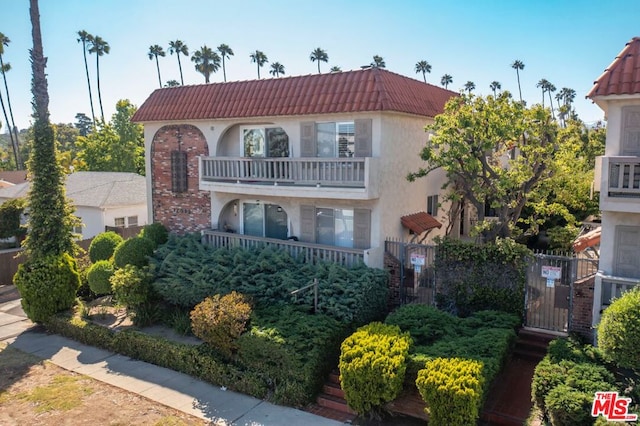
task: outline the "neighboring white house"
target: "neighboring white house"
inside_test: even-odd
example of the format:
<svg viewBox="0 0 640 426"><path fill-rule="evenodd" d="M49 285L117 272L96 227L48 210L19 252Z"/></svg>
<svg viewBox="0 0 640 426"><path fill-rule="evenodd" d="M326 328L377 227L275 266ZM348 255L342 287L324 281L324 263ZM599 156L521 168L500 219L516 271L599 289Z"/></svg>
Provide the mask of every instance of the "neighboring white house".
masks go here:
<svg viewBox="0 0 640 426"><path fill-rule="evenodd" d="M453 92L378 68L355 71L158 89L139 108L132 120L144 124L146 167L150 221L162 222L173 233L202 232L205 240L217 245L238 244L246 246L268 243L300 253L346 263L362 258L369 266L382 267L385 238L411 239L410 231L421 235L440 225L427 211L440 218L437 198L445 179L424 178L411 183L406 180L407 175L424 165L418 154L428 140L424 128L440 112Z"/></svg>
<svg viewBox="0 0 640 426"><path fill-rule="evenodd" d="M587 96L603 109L607 118L607 130L605 154L600 160L601 166L596 166L596 189L600 191L600 208L602 212L599 271L596 277L594 292L593 325L599 322L602 310L608 306L613 297L618 297L625 290L640 283L640 38L636 37L629 42L599 78L595 82L594 86Z"/></svg>
<svg viewBox="0 0 640 426"><path fill-rule="evenodd" d="M76 172L67 176L65 186L67 196L75 207L74 215L80 218L82 225L75 231L82 235L82 239L89 239L100 233L105 231L105 227L127 227L147 224L147 198L146 181L144 177L134 173L106 172ZM9 199L26 197L30 187L30 182L25 182L6 188L0 188L0 204Z"/></svg>

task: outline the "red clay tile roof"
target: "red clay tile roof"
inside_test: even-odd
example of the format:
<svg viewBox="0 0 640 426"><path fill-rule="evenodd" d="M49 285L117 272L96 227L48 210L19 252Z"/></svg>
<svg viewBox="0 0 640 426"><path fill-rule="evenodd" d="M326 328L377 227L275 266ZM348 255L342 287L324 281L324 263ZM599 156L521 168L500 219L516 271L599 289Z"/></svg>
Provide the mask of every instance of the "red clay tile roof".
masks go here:
<svg viewBox="0 0 640 426"><path fill-rule="evenodd" d="M594 86L586 97L591 98L597 96L635 94L640 94L640 37L633 37L599 78L594 82Z"/></svg>
<svg viewBox="0 0 640 426"><path fill-rule="evenodd" d="M425 212L419 212L410 215L402 216L401 221L402 225L409 229L418 235L424 232L434 228L441 228L442 224L438 221L432 216Z"/></svg>
<svg viewBox="0 0 640 426"><path fill-rule="evenodd" d="M394 111L431 117L441 113L447 100L458 94L448 90L378 68L293 77L164 88L155 90L132 117L132 121L143 122L281 116L378 111Z"/></svg>

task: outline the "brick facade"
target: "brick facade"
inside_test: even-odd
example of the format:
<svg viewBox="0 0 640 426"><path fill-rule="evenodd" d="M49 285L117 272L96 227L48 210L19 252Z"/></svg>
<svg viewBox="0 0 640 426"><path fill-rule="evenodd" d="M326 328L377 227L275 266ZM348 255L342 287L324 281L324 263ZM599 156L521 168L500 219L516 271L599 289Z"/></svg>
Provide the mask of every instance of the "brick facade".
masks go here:
<svg viewBox="0 0 640 426"><path fill-rule="evenodd" d="M154 136L151 148L152 205L154 222L160 222L172 233L181 235L186 233L195 232L211 227L211 204L209 191L199 191L198 156L208 156L208 147L206 139L199 129L191 125L168 125L161 128ZM185 151L187 155L187 191L182 193L172 193L171 158L171 152L176 150Z"/></svg>
<svg viewBox="0 0 640 426"><path fill-rule="evenodd" d="M594 337L594 332L592 328L592 312L594 293L595 277L591 276L575 282L573 286L572 302L573 300L572 317L570 323L570 332L574 332L586 338L588 342L592 342Z"/></svg>
<svg viewBox="0 0 640 426"><path fill-rule="evenodd" d="M388 271L389 275L389 298L388 305L390 311L401 305L401 264L397 258L385 251L384 256L384 269Z"/></svg>

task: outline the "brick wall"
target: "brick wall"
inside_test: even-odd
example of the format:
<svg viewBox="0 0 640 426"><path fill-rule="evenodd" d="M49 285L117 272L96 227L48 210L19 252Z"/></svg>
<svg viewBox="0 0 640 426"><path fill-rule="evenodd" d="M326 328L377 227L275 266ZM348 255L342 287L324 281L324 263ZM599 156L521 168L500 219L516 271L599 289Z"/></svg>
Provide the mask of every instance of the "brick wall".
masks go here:
<svg viewBox="0 0 640 426"><path fill-rule="evenodd" d="M399 260L389 253L385 252L384 257L384 267L389 273L389 298L388 305L390 311L401 305L401 296L400 292L401 280L400 273L401 275L401 265Z"/></svg>
<svg viewBox="0 0 640 426"><path fill-rule="evenodd" d="M573 305L570 332L574 332L581 335L586 338L589 342L593 341L594 333L591 327L592 321L592 312L594 293L595 276L591 276L575 282L573 286L573 296L572 294Z"/></svg>
<svg viewBox="0 0 640 426"><path fill-rule="evenodd" d="M162 223L171 233L182 234L199 231L211 227L211 204L209 192L199 190L198 156L208 156L208 146L204 135L195 127L191 125L168 125L158 130L153 139L151 149L152 197L153 221ZM188 190L183 193L173 193L171 178L171 152L178 149L187 152Z"/></svg>

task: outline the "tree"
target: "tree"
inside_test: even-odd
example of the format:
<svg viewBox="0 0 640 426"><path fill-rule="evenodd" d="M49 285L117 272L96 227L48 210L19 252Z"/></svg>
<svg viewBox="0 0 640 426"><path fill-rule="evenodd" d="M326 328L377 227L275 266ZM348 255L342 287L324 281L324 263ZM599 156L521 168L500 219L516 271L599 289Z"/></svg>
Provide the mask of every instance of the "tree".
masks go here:
<svg viewBox="0 0 640 426"><path fill-rule="evenodd" d="M317 62L318 73L320 74L320 62L324 62L327 63L329 58L327 52L321 48L319 47L318 47L311 52L310 57L311 62Z"/></svg>
<svg viewBox="0 0 640 426"><path fill-rule="evenodd" d="M269 62L267 57L262 51L258 50L257 50L249 55L252 63L256 63L257 67L258 79L260 79L260 68L265 65L264 64Z"/></svg>
<svg viewBox="0 0 640 426"><path fill-rule="evenodd" d="M330 70L331 73L341 72L342 71L341 67L337 66L332 66Z"/></svg>
<svg viewBox="0 0 640 426"><path fill-rule="evenodd" d="M85 70L88 88L90 102L90 106L92 115L94 125L96 121L94 109L93 102L91 86L89 72L87 60L87 51L93 39L93 36L85 31L86 30L82 30L77 33L79 38L77 40L78 42L82 42Z"/></svg>
<svg viewBox="0 0 640 426"><path fill-rule="evenodd" d="M96 67L97 89L102 121L104 121L104 114L102 102L101 97L100 78L99 65L99 57L110 53L110 47L108 43L103 39L99 36L94 36L89 39L89 53L96 53Z"/></svg>
<svg viewBox="0 0 640 426"><path fill-rule="evenodd" d="M284 65L283 65L278 62L275 62L271 64L271 69L269 72L272 76L279 77L281 73L283 76L285 73L285 69Z"/></svg>
<svg viewBox="0 0 640 426"><path fill-rule="evenodd" d="M180 55L182 54L188 58L189 56L188 46L181 40L169 41L169 50L168 48L170 54L176 54L178 62L181 80L181 85L184 85L182 68L181 67Z"/></svg>
<svg viewBox="0 0 640 426"><path fill-rule="evenodd" d="M222 60L222 64L224 81L225 83L227 81L226 76L226 72L225 59L230 59L231 56L234 56L234 53L232 49L226 44L222 44L217 47L217 49L220 54Z"/></svg>
<svg viewBox="0 0 640 426"><path fill-rule="evenodd" d="M536 85L536 87L541 89L542 93L542 106L544 107L545 98L545 94L549 85L549 81L543 78L544 79L539 80L539 81Z"/></svg>
<svg viewBox="0 0 640 426"><path fill-rule="evenodd" d="M169 80L166 82L164 87L176 87L182 85L177 80L171 79L173 80Z"/></svg>
<svg viewBox="0 0 640 426"><path fill-rule="evenodd" d="M7 122L12 141L15 137L14 153L17 170L22 170L22 162L19 151L19 142L17 128L15 124L7 81L6 74L11 68L9 63L4 63L3 59L4 49L10 42L9 38L0 32L0 71L3 77L5 90L7 98L7 105L12 123Z"/></svg>
<svg viewBox="0 0 640 426"><path fill-rule="evenodd" d="M93 123L84 113L77 113L75 117L76 121L74 125L78 130L80 136L87 136L91 132Z"/></svg>
<svg viewBox="0 0 640 426"><path fill-rule="evenodd" d="M492 81L490 84L490 89L492 90L494 98L496 95L496 91L501 89L501 85L500 82L496 81Z"/></svg>
<svg viewBox="0 0 640 426"><path fill-rule="evenodd" d="M383 58L384 57L382 57L378 55L374 55L373 57L373 61L370 65L371 67L378 68L385 68L386 66L386 64Z"/></svg>
<svg viewBox="0 0 640 426"><path fill-rule="evenodd" d="M475 90L475 83L471 81L467 81L464 86L464 90L467 90L470 95L472 91Z"/></svg>
<svg viewBox="0 0 640 426"><path fill-rule="evenodd" d="M452 84L453 80L451 75L447 74L446 74L441 77L441 85L442 85L447 89L449 84Z"/></svg>
<svg viewBox="0 0 640 426"><path fill-rule="evenodd" d="M445 170L448 180L445 187L449 189L446 199L455 203L469 203L478 214L478 229L485 241L493 241L498 237L509 237L520 217L529 195L541 182L552 175L549 165L555 152L557 125L551 118L548 111L538 106L527 110L521 102L513 101L509 92L504 92L495 97L476 97L470 94L451 98L446 105L444 113L435 117L434 124L426 128L434 134L420 154L427 165L407 177L411 181L424 176L438 169ZM498 220L494 222L484 221L485 204L495 209ZM519 154L513 159L509 159L509 154L516 147Z"/></svg>
<svg viewBox="0 0 640 426"><path fill-rule="evenodd" d="M16 165L16 169L20 170L19 169L18 163L20 163L19 150L18 142L15 139L13 133L10 128L8 131L11 143L15 161ZM7 110L1 92L0 95L0 106L3 112L4 117L7 124L7 127L11 127L11 125L7 114Z"/></svg>
<svg viewBox="0 0 640 426"><path fill-rule="evenodd" d="M430 73L432 68L430 64L425 60L420 60L422 61L417 62L415 66L415 72L418 73L422 73L424 82L426 83L426 73Z"/></svg>
<svg viewBox="0 0 640 426"><path fill-rule="evenodd" d="M149 47L148 57L151 60L155 58L158 76L159 87L161 88L162 87L161 76L159 66L158 56L165 57L166 55L162 47L156 44Z"/></svg>
<svg viewBox="0 0 640 426"><path fill-rule="evenodd" d="M221 58L217 53L204 44L199 50L195 51L191 59L195 64L195 69L205 77L205 83L210 83L210 75L218 70L220 66Z"/></svg>
<svg viewBox="0 0 640 426"><path fill-rule="evenodd" d="M525 65L522 61L518 60L515 60L511 65L512 68L516 70L519 94L520 102L522 102L521 84L520 83L519 71L524 69Z"/></svg>

